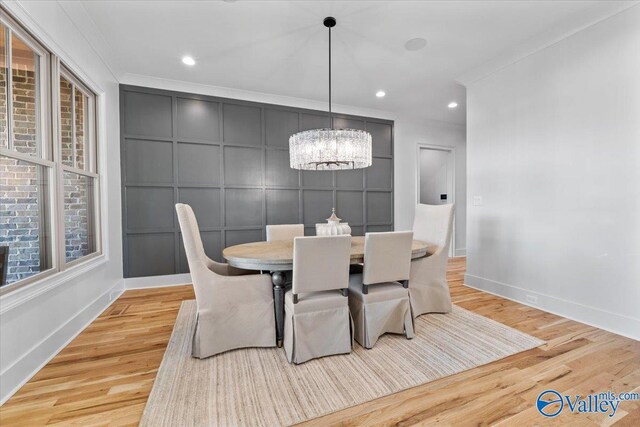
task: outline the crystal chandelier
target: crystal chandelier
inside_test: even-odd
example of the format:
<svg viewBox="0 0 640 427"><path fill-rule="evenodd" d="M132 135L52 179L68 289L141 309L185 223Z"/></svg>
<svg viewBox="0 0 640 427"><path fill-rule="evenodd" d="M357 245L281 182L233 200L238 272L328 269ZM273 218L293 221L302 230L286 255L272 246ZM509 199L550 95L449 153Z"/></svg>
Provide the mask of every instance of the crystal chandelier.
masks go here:
<svg viewBox="0 0 640 427"><path fill-rule="evenodd" d="M302 131L292 135L289 140L290 167L294 169L307 170L336 170L365 168L372 165L372 139L370 134L366 131L351 129L333 129L331 102L331 28L337 24L334 17L326 17L323 24L329 29L329 128Z"/></svg>

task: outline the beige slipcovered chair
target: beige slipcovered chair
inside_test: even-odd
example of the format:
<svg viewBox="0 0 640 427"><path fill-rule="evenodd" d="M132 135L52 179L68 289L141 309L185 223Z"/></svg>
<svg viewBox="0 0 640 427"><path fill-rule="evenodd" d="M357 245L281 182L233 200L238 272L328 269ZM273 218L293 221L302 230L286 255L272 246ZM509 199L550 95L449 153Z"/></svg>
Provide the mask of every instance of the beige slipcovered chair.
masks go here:
<svg viewBox="0 0 640 427"><path fill-rule="evenodd" d="M352 322L349 310L347 292L349 277L351 235L327 236L295 237L294 242L292 289L285 294L285 317L284 348L289 361L298 364L315 358L337 354L350 353L352 348Z"/></svg>
<svg viewBox="0 0 640 427"><path fill-rule="evenodd" d="M289 241L293 242L293 238L304 236L304 224L283 224L279 225L266 225L266 232L267 242L278 241L278 240L285 241ZM291 275L285 275L286 287L289 288L291 284Z"/></svg>
<svg viewBox="0 0 640 427"><path fill-rule="evenodd" d="M175 204L197 303L197 320L192 345L192 357L204 358L233 349L248 347L276 347L275 317L271 278L268 274L243 274L247 271L234 268L224 263L219 263L208 258L205 254L196 219L191 206L184 204Z"/></svg>
<svg viewBox="0 0 640 427"><path fill-rule="evenodd" d="M387 333L405 334L408 339L414 338L414 334L407 282L410 276L411 253L413 234L410 230L403 232L392 232L366 233L365 240L364 265L362 274L354 274L350 276L349 293L349 304L354 323L354 336L356 341L365 348L372 348L380 336Z"/></svg>
<svg viewBox="0 0 640 427"><path fill-rule="evenodd" d="M452 310L451 299L446 274L453 222L454 204L436 205L417 204L416 209L413 230L415 239L427 242L430 246L431 255L423 258L416 259L411 262L411 272L409 284L409 292L411 305L414 318L424 313L448 313Z"/></svg>
<svg viewBox="0 0 640 427"><path fill-rule="evenodd" d="M266 233L267 241L269 242L277 240L288 240L292 241L296 237L304 236L304 224L282 224L280 225L266 225Z"/></svg>

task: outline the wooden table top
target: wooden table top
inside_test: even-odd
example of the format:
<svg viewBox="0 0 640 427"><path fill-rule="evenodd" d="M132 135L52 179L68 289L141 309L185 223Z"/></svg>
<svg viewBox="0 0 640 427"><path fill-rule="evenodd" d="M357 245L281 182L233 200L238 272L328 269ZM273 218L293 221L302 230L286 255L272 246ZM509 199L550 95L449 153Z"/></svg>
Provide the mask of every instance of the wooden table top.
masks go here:
<svg viewBox="0 0 640 427"><path fill-rule="evenodd" d="M269 271L284 271L293 269L293 241L280 241L266 242L262 241L243 244L228 247L223 250L223 256L231 266L239 268ZM364 236L352 236L350 261L353 265L364 261ZM430 255L435 251L436 247L428 245L425 241L413 240L412 249L412 259L418 258Z"/></svg>

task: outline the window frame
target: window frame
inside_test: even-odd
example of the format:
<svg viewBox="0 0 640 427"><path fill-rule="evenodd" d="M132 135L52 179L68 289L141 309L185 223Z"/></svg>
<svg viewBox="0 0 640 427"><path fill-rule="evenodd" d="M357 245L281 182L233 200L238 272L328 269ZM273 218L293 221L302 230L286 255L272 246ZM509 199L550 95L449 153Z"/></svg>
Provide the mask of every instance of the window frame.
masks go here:
<svg viewBox="0 0 640 427"><path fill-rule="evenodd" d="M6 11L0 7L0 22L5 28L7 79L7 147L0 147L0 156L44 167L47 172L48 184L46 206L47 214L47 230L51 232L46 237L50 242L47 249L51 251L51 264L50 268L1 287L0 297L55 275L65 273L96 258L104 256L102 242L103 225L100 211L101 195L101 184L99 149L99 124L98 119L100 95L74 74L70 67L64 65L59 56L49 50ZM24 154L13 149L13 112L11 58L11 34L14 34L40 57L39 63L38 96L36 111L39 128L36 155ZM93 252L66 263L66 251L64 199L64 172L69 172L90 178L92 183L92 229L95 243ZM87 103L88 121L85 144L86 155L85 159L86 169L76 168L76 160L74 155L73 167L62 164L59 86L61 76L69 81L84 94L88 96ZM73 144L75 154L75 125ZM76 104L73 97L72 104Z"/></svg>
<svg viewBox="0 0 640 427"><path fill-rule="evenodd" d="M49 78L51 59L51 53L25 30L2 10L0 16L0 23L5 26L5 40L7 75L7 143L7 148L1 147L4 154L5 150L20 156L25 156L22 160L30 161L34 159L39 159L52 161L52 141L50 137L51 125L51 117L46 108L51 104L51 88ZM37 156L33 156L12 150L13 138L13 112L11 107L13 91L13 81L11 69L12 55L12 48L11 37L14 33L24 43L41 58L38 65L40 78L38 82L38 89L37 93L40 99L35 103L40 105L36 110L40 130L37 140L38 145Z"/></svg>
<svg viewBox="0 0 640 427"><path fill-rule="evenodd" d="M99 207L100 191L100 177L97 171L97 96L56 57L52 69L52 83L54 87L54 102L56 119L54 127L54 159L57 166L57 178L60 185L57 185L59 206L58 211L58 225L61 238L57 241L60 254L59 262L61 267L61 271L101 255L100 211ZM95 234L95 250L89 254L68 262L66 260L66 240L64 198L64 172L68 172L89 178L93 181L92 214L93 230ZM60 81L61 77L72 84L71 102L72 106L72 126L73 166L65 165L62 160L62 145L61 112L59 95L60 91ZM85 143L87 169L76 168L76 153L75 98L75 91L79 88L83 94L88 96L87 109L89 118Z"/></svg>

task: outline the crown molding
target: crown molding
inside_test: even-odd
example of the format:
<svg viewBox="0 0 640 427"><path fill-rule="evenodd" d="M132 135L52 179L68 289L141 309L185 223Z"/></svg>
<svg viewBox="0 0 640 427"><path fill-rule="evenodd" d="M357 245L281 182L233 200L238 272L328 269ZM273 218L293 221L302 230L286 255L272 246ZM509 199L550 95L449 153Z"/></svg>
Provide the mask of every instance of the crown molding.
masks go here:
<svg viewBox="0 0 640 427"><path fill-rule="evenodd" d="M42 26L39 20L32 12L32 5L24 1L0 1L0 5L11 15L18 20L21 25L28 31L48 50L60 58L65 64L94 90L97 92L103 92L104 88L90 75L84 72L84 68L79 65L74 56L69 54L69 48L60 44L58 40L50 34L46 28ZM57 19L62 18L68 20L68 24L74 27L79 36L85 40L89 49L96 55L98 60L105 66L107 71L116 80L118 80L117 71L109 61L99 49L86 37L86 33L79 27L75 19L69 13L69 5L56 1L50 1L49 6L55 5L59 10L55 12L56 16L51 19Z"/></svg>
<svg viewBox="0 0 640 427"><path fill-rule="evenodd" d="M299 108L317 110L329 110L327 102L254 91L217 86L145 75L130 73L125 73L120 80L121 84L154 88L158 89L199 94L255 102L283 105ZM339 104L333 104L332 108L334 112L338 113L390 120L396 120L398 115L394 112Z"/></svg>
<svg viewBox="0 0 640 427"><path fill-rule="evenodd" d="M508 66L520 61L533 54L549 47L585 29L625 11L640 4L638 1L622 1L617 3L616 7L603 16L595 7L582 12L580 22L576 22L572 25L562 20L543 32L514 47L508 49L499 55L468 71L456 78L455 81L467 87L495 73Z"/></svg>
<svg viewBox="0 0 640 427"><path fill-rule="evenodd" d="M115 79L119 80L123 72L122 71L113 48L108 42L97 26L95 22L84 6L82 2L58 1L57 3L65 13L69 19L73 24Z"/></svg>

